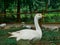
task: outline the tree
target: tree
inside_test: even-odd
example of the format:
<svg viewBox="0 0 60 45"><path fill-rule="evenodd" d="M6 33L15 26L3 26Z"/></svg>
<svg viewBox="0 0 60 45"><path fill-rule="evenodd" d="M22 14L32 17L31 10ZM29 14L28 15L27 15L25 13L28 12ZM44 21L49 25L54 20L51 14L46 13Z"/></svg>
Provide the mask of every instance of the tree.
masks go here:
<svg viewBox="0 0 60 45"><path fill-rule="evenodd" d="M6 18L6 9L11 5L9 4L14 2L14 0L3 0L4 4L4 9L3 14L4 12L4 18Z"/></svg>
<svg viewBox="0 0 60 45"><path fill-rule="evenodd" d="M20 7L21 1L19 0L17 0L17 20L19 23L20 19Z"/></svg>

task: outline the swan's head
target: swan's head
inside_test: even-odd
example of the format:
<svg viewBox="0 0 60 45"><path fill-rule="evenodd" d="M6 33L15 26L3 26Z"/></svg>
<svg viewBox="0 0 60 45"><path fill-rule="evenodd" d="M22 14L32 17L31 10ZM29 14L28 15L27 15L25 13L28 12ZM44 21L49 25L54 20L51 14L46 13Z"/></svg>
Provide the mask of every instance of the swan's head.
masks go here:
<svg viewBox="0 0 60 45"><path fill-rule="evenodd" d="M44 16L40 13L36 14L35 17L39 19L43 17Z"/></svg>

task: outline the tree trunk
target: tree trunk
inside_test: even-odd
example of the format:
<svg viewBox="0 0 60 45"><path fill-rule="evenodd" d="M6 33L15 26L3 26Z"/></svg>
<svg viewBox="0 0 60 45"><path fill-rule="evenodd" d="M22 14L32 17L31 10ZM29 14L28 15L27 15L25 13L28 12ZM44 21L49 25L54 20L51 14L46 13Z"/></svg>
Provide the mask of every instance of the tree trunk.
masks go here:
<svg viewBox="0 0 60 45"><path fill-rule="evenodd" d="M17 7L17 21L20 22L21 21L20 18L20 1L18 0Z"/></svg>
<svg viewBox="0 0 60 45"><path fill-rule="evenodd" d="M4 1L4 9L3 14L5 20L6 17L6 4L5 0Z"/></svg>
<svg viewBox="0 0 60 45"><path fill-rule="evenodd" d="M31 15L32 12L32 8L31 10L32 7L29 3L29 8L31 20L32 18L32 13Z"/></svg>

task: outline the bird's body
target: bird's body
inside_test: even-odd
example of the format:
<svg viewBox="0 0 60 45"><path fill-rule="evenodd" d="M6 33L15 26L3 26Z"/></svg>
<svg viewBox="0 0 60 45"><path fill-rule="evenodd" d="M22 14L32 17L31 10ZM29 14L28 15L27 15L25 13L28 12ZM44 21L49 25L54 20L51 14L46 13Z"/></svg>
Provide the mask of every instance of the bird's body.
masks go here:
<svg viewBox="0 0 60 45"><path fill-rule="evenodd" d="M30 25L25 24L25 22L22 22L21 26L22 24L22 27L27 27L25 28L31 29L33 27Z"/></svg>
<svg viewBox="0 0 60 45"><path fill-rule="evenodd" d="M17 39L17 41L21 39L26 40L30 40L34 39L38 40L36 39L41 39L41 35L37 32L35 30L31 30L30 28L30 30L26 29L22 30L16 32L14 32L10 33L13 35L9 37L17 37L16 41ZM26 31L26 32L25 33L25 31Z"/></svg>
<svg viewBox="0 0 60 45"><path fill-rule="evenodd" d="M7 23L2 23L1 25L0 23L0 28L3 29L5 28L6 24Z"/></svg>
<svg viewBox="0 0 60 45"><path fill-rule="evenodd" d="M42 25L42 27L44 27L46 29L51 29L49 30L54 31L52 30L57 31L59 30L59 27L55 25ZM55 29L56 29L57 30L55 30Z"/></svg>
<svg viewBox="0 0 60 45"><path fill-rule="evenodd" d="M38 19L43 17L42 16L41 14L37 14L34 18L34 22L35 24L36 30L29 29L25 29L14 32L9 33L12 34L10 37L16 37L16 40L19 41L20 39L27 40L31 40L35 39L33 40L38 40L42 38L42 33L41 29L38 24Z"/></svg>
<svg viewBox="0 0 60 45"><path fill-rule="evenodd" d="M4 23L2 24L0 24L0 27L3 27L7 25Z"/></svg>
<svg viewBox="0 0 60 45"><path fill-rule="evenodd" d="M30 25L24 25L22 26L27 28L30 29L33 27Z"/></svg>

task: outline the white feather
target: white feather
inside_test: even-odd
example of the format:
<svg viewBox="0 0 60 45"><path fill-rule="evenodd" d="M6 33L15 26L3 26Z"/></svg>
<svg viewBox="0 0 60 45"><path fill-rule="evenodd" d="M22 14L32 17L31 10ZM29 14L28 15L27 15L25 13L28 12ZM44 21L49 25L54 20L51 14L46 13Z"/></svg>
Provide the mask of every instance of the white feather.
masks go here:
<svg viewBox="0 0 60 45"><path fill-rule="evenodd" d="M1 25L0 23L0 27L5 27L6 25L6 23L2 23Z"/></svg>
<svg viewBox="0 0 60 45"><path fill-rule="evenodd" d="M38 40L42 38L42 32L40 26L39 28L38 19L41 18L42 18L42 14L36 14L34 18L34 22L35 24L36 30L29 29L25 29L14 32L9 33L13 35L10 36L10 39L12 37L16 37L16 40L19 41L21 39L27 40L25 39L29 40L33 40L31 39Z"/></svg>
<svg viewBox="0 0 60 45"><path fill-rule="evenodd" d="M31 29L33 27L30 25L25 24L25 22L22 22L22 27L27 27L25 28Z"/></svg>

